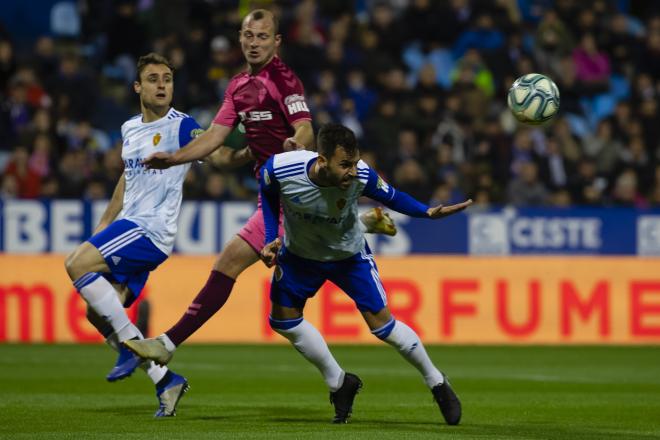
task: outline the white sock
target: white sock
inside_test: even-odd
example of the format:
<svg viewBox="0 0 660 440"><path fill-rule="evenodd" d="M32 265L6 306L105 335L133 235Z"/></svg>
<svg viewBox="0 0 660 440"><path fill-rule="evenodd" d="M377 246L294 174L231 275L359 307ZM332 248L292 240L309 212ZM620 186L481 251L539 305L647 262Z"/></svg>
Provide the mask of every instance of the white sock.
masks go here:
<svg viewBox="0 0 660 440"><path fill-rule="evenodd" d="M168 370L168 368L164 366L160 366L156 364L152 360L147 362L143 362L140 366L148 375L154 384L156 384L164 377Z"/></svg>
<svg viewBox="0 0 660 440"><path fill-rule="evenodd" d="M274 330L289 340L292 344L304 357L318 368L330 390L334 392L340 388L343 383L344 377L344 372L332 355L324 339L315 327L307 321L303 319L301 323L290 329L282 329L274 328Z"/></svg>
<svg viewBox="0 0 660 440"><path fill-rule="evenodd" d="M164 377L168 370L168 368L164 366L160 366L151 361L147 362L143 362L139 367L146 372L155 385ZM111 335L107 337L105 342L115 351L118 352L119 350L120 344L116 334L112 333ZM144 338L140 331L136 327L137 334L138 339L144 339Z"/></svg>
<svg viewBox="0 0 660 440"><path fill-rule="evenodd" d="M146 361L148 362L143 362L140 366L148 375L154 384L156 384L164 377L168 370L167 366L158 366L155 362L151 361ZM143 335L139 329L135 328L137 335L138 339L144 339Z"/></svg>
<svg viewBox="0 0 660 440"><path fill-rule="evenodd" d="M158 339L162 342L165 347L167 351L171 353L175 351L177 347L176 346L167 335L167 334L164 333L157 337L157 339Z"/></svg>
<svg viewBox="0 0 660 440"><path fill-rule="evenodd" d="M405 359L419 370L422 375L427 386L431 388L444 382L444 378L441 372L434 366L417 334L411 328L401 321L396 321L394 327L389 335L384 340L389 344L396 348Z"/></svg>
<svg viewBox="0 0 660 440"><path fill-rule="evenodd" d="M94 311L99 315L105 318L112 327L120 342L136 337L138 333L137 329L130 321L120 301L117 293L111 284L103 277L99 276L93 281L80 289L80 293Z"/></svg>

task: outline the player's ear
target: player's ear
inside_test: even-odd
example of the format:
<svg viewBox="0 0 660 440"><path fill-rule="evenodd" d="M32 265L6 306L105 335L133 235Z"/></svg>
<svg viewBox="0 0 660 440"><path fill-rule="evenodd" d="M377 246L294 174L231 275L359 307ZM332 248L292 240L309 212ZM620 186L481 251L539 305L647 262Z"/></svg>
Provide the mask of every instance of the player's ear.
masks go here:
<svg viewBox="0 0 660 440"><path fill-rule="evenodd" d="M279 48L281 44L282 40L282 35L280 34L276 34L274 38L275 38L275 47Z"/></svg>
<svg viewBox="0 0 660 440"><path fill-rule="evenodd" d="M134 85L133 83L135 93L140 94L141 90L141 83L137 81L134 81Z"/></svg>
<svg viewBox="0 0 660 440"><path fill-rule="evenodd" d="M320 153L319 152L317 160L320 168L326 168L328 162L326 157Z"/></svg>

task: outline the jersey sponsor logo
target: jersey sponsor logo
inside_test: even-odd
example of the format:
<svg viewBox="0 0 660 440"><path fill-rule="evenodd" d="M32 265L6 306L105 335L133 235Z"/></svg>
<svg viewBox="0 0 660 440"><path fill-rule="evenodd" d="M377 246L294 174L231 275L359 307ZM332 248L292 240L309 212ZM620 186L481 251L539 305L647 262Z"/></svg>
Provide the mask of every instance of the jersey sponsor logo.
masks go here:
<svg viewBox="0 0 660 440"><path fill-rule="evenodd" d="M332 224L337 225L342 223L346 218L346 216L342 217L329 217L303 212L294 211L290 211L292 216L298 219L314 224Z"/></svg>
<svg viewBox="0 0 660 440"><path fill-rule="evenodd" d="M162 138L162 137L160 133L156 133L153 137L153 145L156 146L158 145Z"/></svg>
<svg viewBox="0 0 660 440"><path fill-rule="evenodd" d="M250 112L238 112L241 121L248 122L264 121L273 119L272 111L252 111Z"/></svg>
<svg viewBox="0 0 660 440"><path fill-rule="evenodd" d="M336 205L339 210L341 210L346 206L347 200L343 198L336 201Z"/></svg>
<svg viewBox="0 0 660 440"><path fill-rule="evenodd" d="M284 102L287 107L288 113L292 115L299 112L309 112L304 96L297 94L287 96L284 100Z"/></svg>

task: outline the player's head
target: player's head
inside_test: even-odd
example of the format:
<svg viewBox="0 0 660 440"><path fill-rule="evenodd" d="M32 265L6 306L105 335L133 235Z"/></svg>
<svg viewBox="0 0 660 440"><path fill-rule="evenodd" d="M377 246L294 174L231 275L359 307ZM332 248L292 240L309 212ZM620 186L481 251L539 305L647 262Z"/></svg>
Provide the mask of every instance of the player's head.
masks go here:
<svg viewBox="0 0 660 440"><path fill-rule="evenodd" d="M248 63L252 69L258 69L267 64L274 56L281 43L281 36L278 29L279 25L278 20L271 11L263 9L256 9L248 14L243 20L239 36L242 51Z"/></svg>
<svg viewBox="0 0 660 440"><path fill-rule="evenodd" d="M150 53L139 58L137 65L137 77L134 83L134 89L136 93L140 95L141 104L145 107L152 108L169 108L172 100L173 92L173 67L167 58L155 53Z"/></svg>
<svg viewBox="0 0 660 440"><path fill-rule="evenodd" d="M360 154L356 138L353 132L348 128L339 124L327 124L322 126L318 133L317 138L318 151L319 155L318 160L319 170L330 183L343 189L347 189L357 175L357 165L360 158Z"/></svg>

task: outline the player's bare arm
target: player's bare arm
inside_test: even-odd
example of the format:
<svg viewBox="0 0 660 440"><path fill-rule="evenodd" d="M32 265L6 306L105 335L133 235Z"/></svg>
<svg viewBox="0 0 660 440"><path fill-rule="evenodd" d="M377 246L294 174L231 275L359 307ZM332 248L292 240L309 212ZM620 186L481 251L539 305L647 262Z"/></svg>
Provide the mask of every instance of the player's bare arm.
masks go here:
<svg viewBox="0 0 660 440"><path fill-rule="evenodd" d="M111 199L105 210L99 223L95 229L93 235L97 234L104 229L115 220L117 216L121 211L123 207L123 203L125 187L125 177L123 173L119 179L114 191Z"/></svg>
<svg viewBox="0 0 660 440"><path fill-rule="evenodd" d="M437 219L449 216L450 215L455 214L464 210L468 207L473 203L472 198L465 201L457 204L446 206L442 205L430 208L427 211L429 218L433 219Z"/></svg>
<svg viewBox="0 0 660 440"><path fill-rule="evenodd" d="M276 264L277 256L282 245L280 238L276 238L275 240L265 245L260 254L261 259L268 268L272 267Z"/></svg>
<svg viewBox="0 0 660 440"><path fill-rule="evenodd" d="M314 135L311 121L307 120L303 120L294 123L293 126L295 130L294 136L286 139L283 144L284 151L289 151L305 149L310 150L314 150Z"/></svg>
<svg viewBox="0 0 660 440"><path fill-rule="evenodd" d="M211 127L199 136L173 154L162 152L155 153L144 160L143 163L147 168L156 169L166 169L172 166L179 165L201 159L207 156L217 149L221 147L227 137L234 128L218 124L212 124Z"/></svg>
<svg viewBox="0 0 660 440"><path fill-rule="evenodd" d="M210 159L215 166L222 170L229 170L243 166L255 160L255 158L249 146L247 146L241 149L236 149L222 145L218 150L211 154Z"/></svg>

